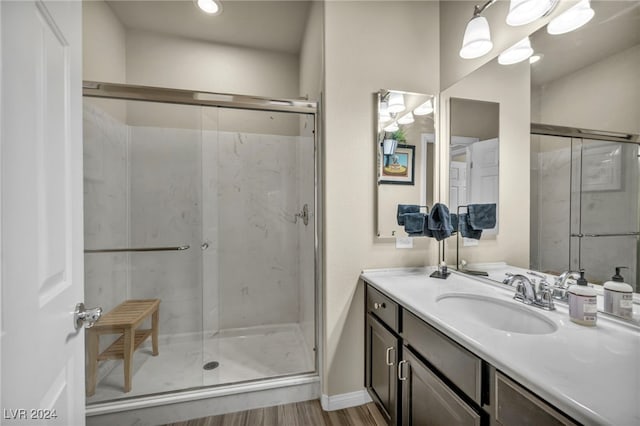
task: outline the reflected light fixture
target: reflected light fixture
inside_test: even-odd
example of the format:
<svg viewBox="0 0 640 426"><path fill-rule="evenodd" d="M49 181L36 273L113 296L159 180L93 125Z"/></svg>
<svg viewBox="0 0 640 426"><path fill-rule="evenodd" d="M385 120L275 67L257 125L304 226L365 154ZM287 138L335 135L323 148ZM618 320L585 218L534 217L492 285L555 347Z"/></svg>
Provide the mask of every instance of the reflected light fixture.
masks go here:
<svg viewBox="0 0 640 426"><path fill-rule="evenodd" d="M414 122L415 121L412 112L410 112L408 113L397 120L398 124L410 124Z"/></svg>
<svg viewBox="0 0 640 426"><path fill-rule="evenodd" d="M475 5L472 19L468 23L465 29L462 46L459 52L460 57L464 59L472 59L480 57L486 54L493 48L493 44L491 38L489 25L487 19L480 14L497 0L490 0L482 6Z"/></svg>
<svg viewBox="0 0 640 426"><path fill-rule="evenodd" d="M399 128L398 124L395 121L383 129L387 132L394 132L400 129Z"/></svg>
<svg viewBox="0 0 640 426"><path fill-rule="evenodd" d="M528 24L546 15L555 7L559 0L511 0L508 14L506 18L506 23L511 26L519 26Z"/></svg>
<svg viewBox="0 0 640 426"><path fill-rule="evenodd" d="M543 58L543 54L539 53L532 55L529 59L530 64L532 64L536 63L542 59Z"/></svg>
<svg viewBox="0 0 640 426"><path fill-rule="evenodd" d="M219 15L222 11L222 7L219 1L213 0L194 0L199 9L208 14L213 15Z"/></svg>
<svg viewBox="0 0 640 426"><path fill-rule="evenodd" d="M415 109L414 108L413 114L418 116L427 115L433 112L433 104L431 98L424 103L419 106Z"/></svg>
<svg viewBox="0 0 640 426"><path fill-rule="evenodd" d="M594 10L591 7L589 0L582 0L575 5L567 10L557 17L551 20L547 26L547 32L552 35L557 35L567 33L575 30L581 27L590 21L595 14Z"/></svg>
<svg viewBox="0 0 640 426"><path fill-rule="evenodd" d="M388 110L388 105L386 101L384 101L380 103L379 116L379 120L382 124L383 123L390 121L392 117L391 116Z"/></svg>
<svg viewBox="0 0 640 426"><path fill-rule="evenodd" d="M533 54L533 50L528 36L524 38L500 54L498 58L498 62L502 65L509 65L518 63L523 61L529 58Z"/></svg>
<svg viewBox="0 0 640 426"><path fill-rule="evenodd" d="M405 110L404 98L402 93L394 92L390 92L388 100L388 112L391 114L396 114Z"/></svg>

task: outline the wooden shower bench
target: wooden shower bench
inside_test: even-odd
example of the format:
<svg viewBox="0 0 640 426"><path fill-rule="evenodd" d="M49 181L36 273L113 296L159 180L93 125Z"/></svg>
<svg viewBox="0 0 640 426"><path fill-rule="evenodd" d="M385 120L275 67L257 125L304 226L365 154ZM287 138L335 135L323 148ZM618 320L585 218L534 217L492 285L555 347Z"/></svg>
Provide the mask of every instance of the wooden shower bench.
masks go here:
<svg viewBox="0 0 640 426"><path fill-rule="evenodd" d="M124 359L124 393L131 390L132 380L133 353L148 337L152 336L152 356L158 355L158 339L159 299L146 299L144 300L128 300L120 304L99 319L92 328L88 328L88 351L87 396L94 395L96 386L98 361L110 359ZM101 334L121 334L121 336L104 351L99 354L99 339ZM150 315L152 323L151 329L136 330Z"/></svg>

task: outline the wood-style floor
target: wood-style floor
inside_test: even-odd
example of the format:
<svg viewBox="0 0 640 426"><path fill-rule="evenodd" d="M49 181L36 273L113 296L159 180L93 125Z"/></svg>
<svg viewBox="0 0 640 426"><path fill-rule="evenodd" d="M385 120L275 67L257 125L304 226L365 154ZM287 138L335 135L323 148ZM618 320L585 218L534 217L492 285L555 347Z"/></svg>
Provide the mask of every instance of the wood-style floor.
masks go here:
<svg viewBox="0 0 640 426"><path fill-rule="evenodd" d="M379 426L387 425L384 418L373 402L361 406L327 412L322 409L319 400L303 402L257 409L202 418L172 424L167 426L301 426Z"/></svg>

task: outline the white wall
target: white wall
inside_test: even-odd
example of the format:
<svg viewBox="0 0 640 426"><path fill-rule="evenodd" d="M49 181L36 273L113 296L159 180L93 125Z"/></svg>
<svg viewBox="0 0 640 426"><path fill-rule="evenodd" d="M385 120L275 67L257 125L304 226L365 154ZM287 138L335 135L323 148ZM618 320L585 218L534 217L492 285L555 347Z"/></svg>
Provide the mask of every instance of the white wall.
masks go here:
<svg viewBox="0 0 640 426"><path fill-rule="evenodd" d="M414 250L396 250L394 244L378 242L374 235L374 197L376 174L373 93L384 88L431 94L437 94L439 86L439 15L437 2L325 2L325 164L324 187L325 192L324 339L324 369L323 394L334 395L363 389L364 335L364 293L358 278L362 268L434 264L437 246L432 241L418 241ZM393 35L383 29L393 28Z"/></svg>
<svg viewBox="0 0 640 426"><path fill-rule="evenodd" d="M299 88L298 71L299 67L297 55L229 46L135 30L127 30L126 70L127 83L193 90L272 97L297 97Z"/></svg>
<svg viewBox="0 0 640 426"><path fill-rule="evenodd" d="M499 195L498 216L500 220L500 230L495 240L482 239L477 247L465 247L460 249L460 258L472 262L504 261L515 266L529 267L529 187L530 177L528 168L523 169L523 164L528 166L530 162L530 68L528 62L507 66L499 65L496 59L482 67L441 93L442 110L441 141L447 141L449 136L449 110L450 98L465 98L499 103L499 164ZM448 245L447 259L455 264L455 241ZM440 160L443 164L448 164L448 153L443 151ZM442 169L443 184L448 183L448 170ZM448 198L448 186L441 187L441 193Z"/></svg>
<svg viewBox="0 0 640 426"><path fill-rule="evenodd" d="M82 5L83 17L83 79L86 80L119 83L126 83L126 53L125 28L114 14L108 5L102 0L84 1ZM126 109L122 103L116 103L98 99L94 99L92 103L122 122L126 120Z"/></svg>

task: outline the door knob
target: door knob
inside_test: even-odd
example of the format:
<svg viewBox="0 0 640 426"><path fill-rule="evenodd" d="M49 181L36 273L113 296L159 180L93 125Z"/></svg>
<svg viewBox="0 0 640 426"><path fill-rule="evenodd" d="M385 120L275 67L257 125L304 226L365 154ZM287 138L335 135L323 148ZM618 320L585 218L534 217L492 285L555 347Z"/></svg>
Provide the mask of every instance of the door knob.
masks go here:
<svg viewBox="0 0 640 426"><path fill-rule="evenodd" d="M78 303L75 308L74 315L74 325L77 330L83 327L88 328L93 327L95 323L99 320L102 314L103 309L101 307L89 308L87 309L83 303Z"/></svg>

